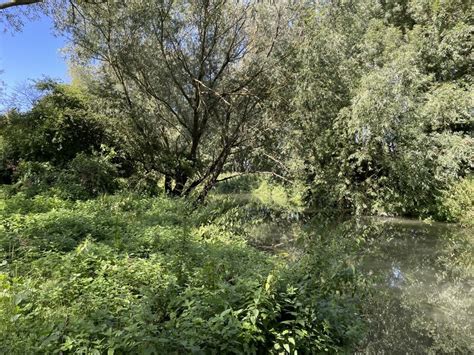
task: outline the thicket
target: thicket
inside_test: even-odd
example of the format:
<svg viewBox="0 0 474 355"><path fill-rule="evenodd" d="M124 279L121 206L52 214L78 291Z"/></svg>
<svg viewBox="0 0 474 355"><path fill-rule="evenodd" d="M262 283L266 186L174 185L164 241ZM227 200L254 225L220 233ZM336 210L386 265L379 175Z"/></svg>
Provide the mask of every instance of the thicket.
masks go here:
<svg viewBox="0 0 474 355"><path fill-rule="evenodd" d="M76 79L72 85L43 82L38 85L45 93L28 112L7 111L0 121L2 136L0 177L4 183L20 182L15 191L42 184L77 187L70 198L86 198L120 189L118 177L134 177L123 183L128 187L156 194L161 190L176 196L190 196L201 201L229 174L264 174L276 177L298 192L311 212L324 215L334 213L398 215L454 221L465 219L455 205L466 206L466 216L472 212L472 193L469 187L473 168L472 64L470 60L472 17L469 4L463 0L436 1L414 0L398 2L372 0L291 4L283 2L277 5L264 2L236 3L218 0L191 2L155 2L139 1L128 7L113 3L91 4L83 1L52 10L58 31L69 35L74 46L71 56ZM457 186L468 194L451 194ZM460 203L452 201L453 195L462 198ZM230 188L228 180L219 189Z"/></svg>
<svg viewBox="0 0 474 355"><path fill-rule="evenodd" d="M307 255L292 261L256 249L248 244L249 218L267 218L263 208L256 214L258 203L217 202L192 213L182 214L191 207L185 202L162 197L148 198L127 194L108 196L81 202L39 195L32 199L19 194L3 200L1 208L0 250L2 263L0 277L2 288L0 296L0 351L8 353L38 353L60 351L96 353L123 353L132 352L155 353L191 352L262 353L341 351L352 347L360 341L364 327L360 307L366 293L365 283L350 261L351 252L356 250L355 240L336 237L327 239L309 238Z"/></svg>
<svg viewBox="0 0 474 355"><path fill-rule="evenodd" d="M277 96L282 104L276 107L284 114L282 121L291 116L292 129L286 130L277 129L275 133L282 141L289 135L298 155L286 150L288 162L299 156L304 179L310 187L308 203L315 210L331 208L362 214L403 215L413 217L432 217L453 220L447 209L440 213L445 192L472 173L473 165L472 64L468 53L472 52L472 12L468 2L460 0L444 1L358 1L328 2L305 13L302 40L295 42L292 59L281 71L280 76L293 78Z"/></svg>
<svg viewBox="0 0 474 355"><path fill-rule="evenodd" d="M50 190L64 198L75 199L85 199L94 197L104 193L112 193L120 188L119 177L130 177L135 170L133 163L125 159L119 143L120 139L110 131L105 120L93 109L93 99L87 91L73 85L61 84L47 80L34 84L39 96L30 111L24 112L12 110L4 114L0 120L0 134L2 138L0 142L0 182L10 185L9 194L22 192L31 197L43 192Z"/></svg>

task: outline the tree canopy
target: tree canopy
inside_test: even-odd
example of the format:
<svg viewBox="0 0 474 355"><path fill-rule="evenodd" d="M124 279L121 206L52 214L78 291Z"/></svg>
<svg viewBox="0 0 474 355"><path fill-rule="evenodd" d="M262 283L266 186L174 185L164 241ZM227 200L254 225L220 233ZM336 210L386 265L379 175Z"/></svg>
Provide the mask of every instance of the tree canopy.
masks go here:
<svg viewBox="0 0 474 355"><path fill-rule="evenodd" d="M303 182L308 205L315 209L340 208L354 212L417 215L436 214L437 200L451 185L472 172L472 24L469 2L463 0L437 1L382 1L376 0L304 3L208 0L192 1L137 1L132 2L94 1L45 2L42 7L55 18L56 29L70 38L69 53L82 89L92 98L91 113L115 129L115 138L129 165L149 176L164 177L163 185L168 194L183 196L196 192L197 199L203 200L224 173L269 173L283 181Z"/></svg>

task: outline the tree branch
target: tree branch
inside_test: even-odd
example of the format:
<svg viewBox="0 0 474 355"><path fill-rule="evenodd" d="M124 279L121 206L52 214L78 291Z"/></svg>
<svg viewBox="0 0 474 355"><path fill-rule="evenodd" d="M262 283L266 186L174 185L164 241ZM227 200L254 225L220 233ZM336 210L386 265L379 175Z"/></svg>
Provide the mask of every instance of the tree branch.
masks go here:
<svg viewBox="0 0 474 355"><path fill-rule="evenodd" d="M12 1L1 3L0 4L0 10L3 10L12 7L18 6L29 5L42 2L42 0L12 0Z"/></svg>
<svg viewBox="0 0 474 355"><path fill-rule="evenodd" d="M255 171L253 172L244 172L233 175L220 179L216 180L216 183L222 182L230 179L246 175L256 175L260 174L271 175L285 181L289 183L293 183L293 181L286 178L274 172L268 171Z"/></svg>

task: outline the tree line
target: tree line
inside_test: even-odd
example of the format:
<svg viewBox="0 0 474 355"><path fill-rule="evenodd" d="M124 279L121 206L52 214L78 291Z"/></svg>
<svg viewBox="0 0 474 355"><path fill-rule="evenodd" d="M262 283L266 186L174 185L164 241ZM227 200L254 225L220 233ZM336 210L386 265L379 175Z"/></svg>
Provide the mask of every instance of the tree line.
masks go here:
<svg viewBox="0 0 474 355"><path fill-rule="evenodd" d="M20 166L26 162L50 162L56 169L65 167L79 154L97 157L107 155L118 176L142 175L160 182L164 191L173 196L192 196L202 202L224 174L269 173L287 184L302 183L307 206L314 210L344 210L361 213L385 213L418 216L442 216L441 201L451 188L471 174L473 169L472 110L472 16L470 3L464 0L342 1L276 2L211 0L87 1L45 1L38 5L18 6L34 1L15 1L2 6L0 16L11 16L16 8L35 7L53 17L57 31L68 38L73 81L68 85L49 82L38 84L43 93L29 112L20 112L13 109L3 115L2 180L12 182L21 180ZM19 136L20 129L36 139L25 139Z"/></svg>

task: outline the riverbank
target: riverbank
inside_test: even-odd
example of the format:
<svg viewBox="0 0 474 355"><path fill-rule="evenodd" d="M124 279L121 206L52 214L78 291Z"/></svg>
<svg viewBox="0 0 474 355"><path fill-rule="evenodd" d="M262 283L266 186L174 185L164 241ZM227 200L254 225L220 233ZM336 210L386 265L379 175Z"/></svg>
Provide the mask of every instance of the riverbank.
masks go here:
<svg viewBox="0 0 474 355"><path fill-rule="evenodd" d="M205 353L314 352L347 352L359 343L364 334L361 304L367 293L362 277L351 267L348 250L356 245L332 239L331 243L313 240L313 246L294 260L254 247L248 237L248 227L258 226L262 221L281 212L258 204L239 205L229 200L196 209L185 201L161 197L150 198L131 194L105 196L85 201L70 201L51 196L37 196L32 199L20 194L3 199L1 208L0 251L0 353L52 352L57 351L95 353Z"/></svg>
<svg viewBox="0 0 474 355"><path fill-rule="evenodd" d="M0 314L1 352L25 349L100 352L144 351L161 347L170 351L281 352L287 351L354 352L406 351L420 353L457 351L463 353L471 351L472 328L472 262L472 235L468 229L450 225L401 219L371 218L324 221L304 218L296 206L290 208L286 202L267 196L267 200L229 195L212 196L207 206L194 209L184 201L161 197L149 198L131 194L104 196L89 201L70 201L44 195L31 198L20 194L3 198L0 208L1 279Z"/></svg>

